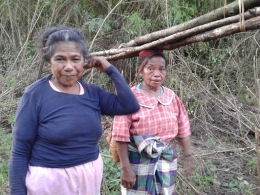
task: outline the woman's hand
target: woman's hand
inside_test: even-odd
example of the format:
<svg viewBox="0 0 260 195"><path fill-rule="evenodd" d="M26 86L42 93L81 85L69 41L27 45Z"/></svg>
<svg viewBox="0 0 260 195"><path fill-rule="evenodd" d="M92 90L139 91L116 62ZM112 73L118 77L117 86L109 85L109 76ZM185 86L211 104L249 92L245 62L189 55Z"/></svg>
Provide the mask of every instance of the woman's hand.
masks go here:
<svg viewBox="0 0 260 195"><path fill-rule="evenodd" d="M192 154L192 148L190 138L190 136L189 136L182 138L178 138L178 141L182 149L184 156L184 168L186 177L188 178L193 174L191 173L195 170L196 164L196 162Z"/></svg>
<svg viewBox="0 0 260 195"><path fill-rule="evenodd" d="M184 162L184 167L185 175L188 179L192 176L194 171L195 171L196 167L196 161L192 155L190 156L186 156L185 158L185 155L183 160Z"/></svg>
<svg viewBox="0 0 260 195"><path fill-rule="evenodd" d="M136 175L132 169L130 165L129 167L123 168L122 171L121 182L122 186L126 188L127 189L132 189L135 184L136 180Z"/></svg>
<svg viewBox="0 0 260 195"><path fill-rule="evenodd" d="M87 65L84 65L84 68L88 69L90 68L94 68L92 67L96 68L102 72L105 72L111 65L106 59L105 57L101 56L92 56Z"/></svg>
<svg viewBox="0 0 260 195"><path fill-rule="evenodd" d="M128 153L128 142L120 142L118 141L116 142L118 154L120 158L121 167L122 171L121 180L121 185L127 189L132 189L135 184L136 180L136 175L133 170L130 163Z"/></svg>

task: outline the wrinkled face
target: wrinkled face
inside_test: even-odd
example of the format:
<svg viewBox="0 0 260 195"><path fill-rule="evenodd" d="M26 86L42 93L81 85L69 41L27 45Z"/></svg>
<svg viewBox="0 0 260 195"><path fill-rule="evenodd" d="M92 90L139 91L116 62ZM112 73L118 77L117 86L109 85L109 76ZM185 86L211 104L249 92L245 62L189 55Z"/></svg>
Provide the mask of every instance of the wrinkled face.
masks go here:
<svg viewBox="0 0 260 195"><path fill-rule="evenodd" d="M166 64L165 60L161 57L152 57L154 58L149 59L147 63L144 67L142 71L141 70L141 75L143 78L144 83L151 89L156 89L162 85L165 79L166 75Z"/></svg>
<svg viewBox="0 0 260 195"><path fill-rule="evenodd" d="M52 55L50 60L51 70L54 76L54 78L58 84L64 87L68 87L72 86L82 77L84 61L82 52L75 42L67 41L69 42L61 42L56 44Z"/></svg>

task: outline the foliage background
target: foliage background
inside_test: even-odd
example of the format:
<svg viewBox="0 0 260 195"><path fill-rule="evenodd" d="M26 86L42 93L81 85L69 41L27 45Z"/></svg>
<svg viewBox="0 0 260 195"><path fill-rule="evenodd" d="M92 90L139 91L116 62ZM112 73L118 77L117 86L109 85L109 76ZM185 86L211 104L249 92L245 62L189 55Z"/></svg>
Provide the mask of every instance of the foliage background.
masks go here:
<svg viewBox="0 0 260 195"><path fill-rule="evenodd" d="M204 43L198 43L166 52L169 62L167 79L165 85L175 91L183 101L190 116L193 133L192 137L195 155L198 165L192 180L187 181L181 177L178 178L176 189L178 195L195 194L194 187L202 194L260 194L258 175L259 166L256 153L256 132L259 132L259 43L260 31L251 31ZM49 72L46 64L43 75L38 75L41 63L34 40L35 35L41 30L51 26L66 25L81 29L92 52L99 51L118 47L122 43L127 42L138 36L177 25L234 1L204 0L99 0L95 1L80 0L0 0L0 159L0 194L8 194L8 175L7 168L11 145L11 131L15 118L15 111L20 98L27 86ZM120 174L118 166L104 155L109 155L108 147L103 137L100 144L105 166L104 179L102 187L102 194L119 194ZM112 62L120 70L128 82L132 81L136 72L136 58L131 58ZM105 75L94 72L85 72L84 78L86 82L97 84L110 91L114 91L113 86ZM182 159L180 159L179 168L180 176L182 173ZM104 121L111 121L110 117L104 117ZM107 131L104 126L104 138ZM117 4L119 5L111 12Z"/></svg>

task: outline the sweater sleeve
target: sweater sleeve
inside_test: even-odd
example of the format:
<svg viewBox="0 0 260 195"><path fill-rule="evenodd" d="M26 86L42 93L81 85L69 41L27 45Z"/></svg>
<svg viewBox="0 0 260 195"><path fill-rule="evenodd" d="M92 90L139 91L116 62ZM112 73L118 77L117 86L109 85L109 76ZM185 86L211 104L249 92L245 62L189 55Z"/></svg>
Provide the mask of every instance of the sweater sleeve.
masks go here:
<svg viewBox="0 0 260 195"><path fill-rule="evenodd" d="M117 92L117 95L108 92L104 90L101 90L99 96L100 97L101 113L105 115L122 115L131 114L137 112L140 108L140 107L134 95L125 80L116 68L112 65L106 70L106 72L114 84L115 87Z"/></svg>
<svg viewBox="0 0 260 195"><path fill-rule="evenodd" d="M9 164L9 183L10 195L26 195L27 193L25 182L26 175L28 167L28 164L31 152L32 147L37 134L38 118L36 102L37 102L35 98L30 94L26 93L22 96L16 112L16 119L13 131L12 132L13 139L12 146L12 150L10 159Z"/></svg>

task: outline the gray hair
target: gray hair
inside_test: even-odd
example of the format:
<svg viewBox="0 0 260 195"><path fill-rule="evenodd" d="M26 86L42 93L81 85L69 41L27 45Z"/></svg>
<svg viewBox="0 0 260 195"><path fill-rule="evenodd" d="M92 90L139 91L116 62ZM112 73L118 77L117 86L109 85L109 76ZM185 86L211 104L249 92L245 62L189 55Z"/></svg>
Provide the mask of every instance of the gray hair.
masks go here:
<svg viewBox="0 0 260 195"><path fill-rule="evenodd" d="M57 43L62 42L71 41L76 43L79 47L82 52L84 60L86 60L88 56L88 48L85 42L84 37L80 31L76 29L63 26L65 27L53 27L46 30L40 38L39 41L39 47L41 55L43 60L50 63L50 59L53 53L54 48Z"/></svg>

